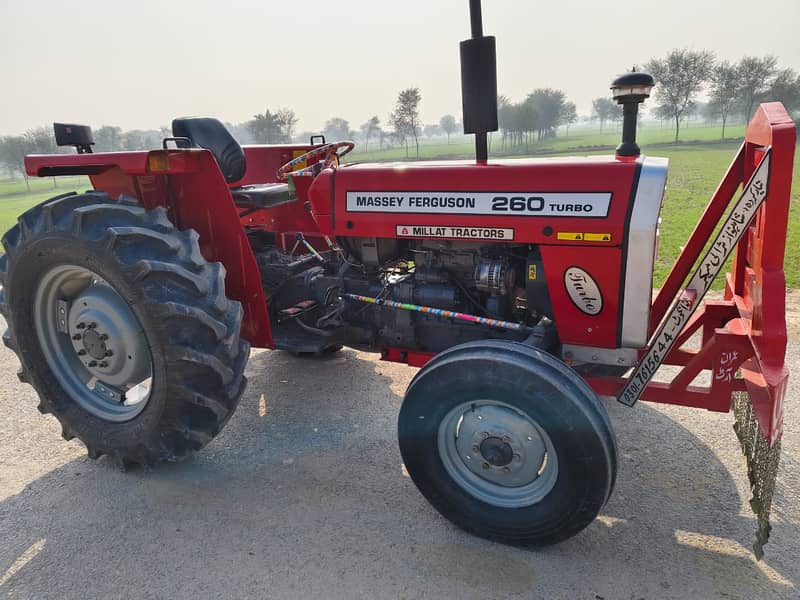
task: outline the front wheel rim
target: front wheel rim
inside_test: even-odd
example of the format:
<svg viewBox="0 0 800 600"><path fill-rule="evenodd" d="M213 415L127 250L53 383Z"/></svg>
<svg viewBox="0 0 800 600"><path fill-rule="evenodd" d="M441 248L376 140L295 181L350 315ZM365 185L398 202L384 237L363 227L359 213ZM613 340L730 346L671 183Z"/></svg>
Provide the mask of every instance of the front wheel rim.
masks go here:
<svg viewBox="0 0 800 600"><path fill-rule="evenodd" d="M60 265L47 270L39 280L34 297L33 308L34 325L42 353L51 373L71 399L90 414L110 422L123 422L133 419L143 411L149 401L153 370L148 341L141 326L127 303L115 289L94 271L75 265Z"/></svg>
<svg viewBox="0 0 800 600"><path fill-rule="evenodd" d="M550 437L534 419L508 403L491 400L477 400L460 404L448 412L440 424L437 435L438 451L445 470L462 489L482 502L502 508L520 508L538 503L553 489L558 475L558 458Z"/></svg>

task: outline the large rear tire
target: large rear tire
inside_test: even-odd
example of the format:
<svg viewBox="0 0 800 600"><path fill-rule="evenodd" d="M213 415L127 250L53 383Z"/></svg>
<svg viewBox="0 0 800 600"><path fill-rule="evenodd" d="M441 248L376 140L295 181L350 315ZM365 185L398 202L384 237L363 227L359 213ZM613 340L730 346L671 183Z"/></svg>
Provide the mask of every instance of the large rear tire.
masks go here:
<svg viewBox="0 0 800 600"><path fill-rule="evenodd" d="M440 513L464 529L479 536L516 545L546 545L560 542L578 533L592 521L611 495L616 473L616 443L605 409L583 379L561 362L546 353L518 343L502 341L480 341L458 345L438 355L418 372L408 389L399 416L399 444L407 471L421 492Z"/></svg>
<svg viewBox="0 0 800 600"><path fill-rule="evenodd" d="M122 466L181 460L211 441L230 418L247 384L243 374L250 346L238 336L243 312L240 304L225 297L223 265L206 261L200 253L197 233L177 230L162 209L146 210L132 201L115 202L104 193L94 192L55 198L27 211L1 239L6 252L0 259L0 309L9 327L2 339L17 354L21 363L20 379L34 386L40 398L39 411L52 414L61 422L64 439L80 438L92 459L108 453Z"/></svg>

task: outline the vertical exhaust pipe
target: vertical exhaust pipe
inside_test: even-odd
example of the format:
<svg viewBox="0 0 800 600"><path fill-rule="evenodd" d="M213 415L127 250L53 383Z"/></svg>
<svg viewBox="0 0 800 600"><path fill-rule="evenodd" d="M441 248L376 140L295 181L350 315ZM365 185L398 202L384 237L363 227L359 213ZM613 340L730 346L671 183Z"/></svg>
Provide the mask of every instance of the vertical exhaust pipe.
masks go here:
<svg viewBox="0 0 800 600"><path fill-rule="evenodd" d="M469 4L470 10L471 38L460 43L463 126L465 134L475 134L476 161L485 163L488 159L488 133L498 130L497 99L496 44L495 36L483 36L481 0L470 0Z"/></svg>

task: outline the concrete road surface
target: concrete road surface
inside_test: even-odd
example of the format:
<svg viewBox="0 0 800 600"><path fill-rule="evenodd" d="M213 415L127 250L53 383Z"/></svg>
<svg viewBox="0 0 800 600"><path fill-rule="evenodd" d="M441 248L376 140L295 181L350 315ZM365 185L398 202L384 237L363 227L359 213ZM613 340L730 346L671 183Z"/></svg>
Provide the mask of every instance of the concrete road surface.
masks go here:
<svg viewBox="0 0 800 600"><path fill-rule="evenodd" d="M732 416L671 407L609 405L620 449L619 475L614 495L596 522L578 536L558 546L540 550L514 549L472 537L453 527L427 504L403 471L396 443L396 415L413 369L378 361L375 356L348 350L322 361L300 360L284 353L254 352L248 370L250 385L238 411L220 436L193 460L147 472L121 473L110 460L90 461L78 441L62 442L55 418L39 416L33 389L16 381L17 359L3 347L0 358L0 597L17 598L563 598L567 599L800 598L800 483L798 476L800 433L798 343L789 348L794 378L789 392L781 468L773 508L773 535L764 562L755 562L749 549L755 529L743 460L732 427Z"/></svg>

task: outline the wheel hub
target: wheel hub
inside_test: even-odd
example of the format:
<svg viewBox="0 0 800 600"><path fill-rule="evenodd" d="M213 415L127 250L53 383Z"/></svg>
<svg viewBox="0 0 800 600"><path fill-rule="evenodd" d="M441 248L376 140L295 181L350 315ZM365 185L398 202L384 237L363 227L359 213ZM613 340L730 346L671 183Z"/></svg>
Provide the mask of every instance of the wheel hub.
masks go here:
<svg viewBox="0 0 800 600"><path fill-rule="evenodd" d="M91 270L75 265L57 265L42 274L33 299L35 326L41 349L50 370L64 390L83 409L104 420L118 422L130 420L143 411L149 400L153 372L150 348L144 333L128 303L110 284Z"/></svg>
<svg viewBox="0 0 800 600"><path fill-rule="evenodd" d="M479 446L482 457L492 466L501 467L508 465L512 462L514 455L512 447L501 439L496 437L488 437Z"/></svg>
<svg viewBox="0 0 800 600"><path fill-rule="evenodd" d="M443 464L448 472L460 486L479 499L495 506L510 507L526 506L539 501L552 489L558 475L556 454L549 436L534 420L511 405L494 400L480 400L463 404L453 409L442 421L439 429L439 449Z"/></svg>
<svg viewBox="0 0 800 600"><path fill-rule="evenodd" d="M105 334L98 333L93 329L85 331L81 336L83 347L92 358L98 359L102 359L106 357L107 348L104 340L105 338Z"/></svg>
<svg viewBox="0 0 800 600"><path fill-rule="evenodd" d="M124 389L147 378L149 370L149 354L145 337L126 302L108 284L98 283L88 287L72 301L68 321L68 330L76 353L86 368L96 377L106 384Z"/></svg>

